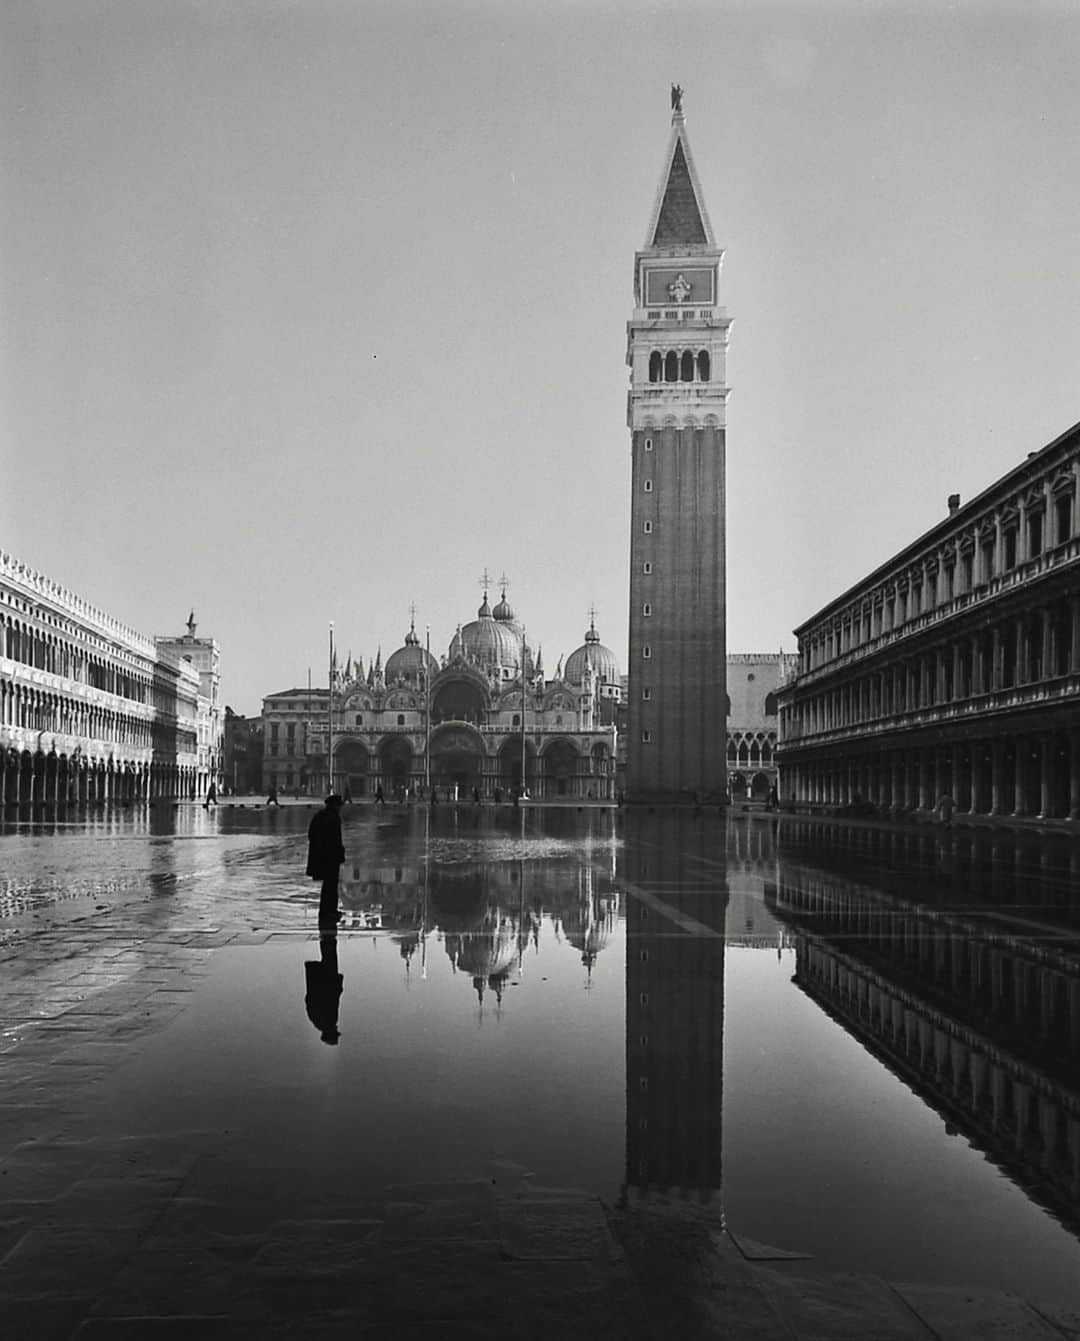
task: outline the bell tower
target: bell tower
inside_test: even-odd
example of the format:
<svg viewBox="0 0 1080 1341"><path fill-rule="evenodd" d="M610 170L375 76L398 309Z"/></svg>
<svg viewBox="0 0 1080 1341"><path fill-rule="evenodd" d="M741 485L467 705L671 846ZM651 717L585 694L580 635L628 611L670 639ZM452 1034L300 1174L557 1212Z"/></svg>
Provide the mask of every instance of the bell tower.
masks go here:
<svg viewBox="0 0 1080 1341"><path fill-rule="evenodd" d="M627 798L631 801L723 801L726 789L725 423L727 395L725 360L731 322L717 298L723 251L716 246L687 137L681 87L672 86L672 128L644 247L635 257L635 308L628 326L627 361L631 371L628 410L632 457L627 774Z"/></svg>

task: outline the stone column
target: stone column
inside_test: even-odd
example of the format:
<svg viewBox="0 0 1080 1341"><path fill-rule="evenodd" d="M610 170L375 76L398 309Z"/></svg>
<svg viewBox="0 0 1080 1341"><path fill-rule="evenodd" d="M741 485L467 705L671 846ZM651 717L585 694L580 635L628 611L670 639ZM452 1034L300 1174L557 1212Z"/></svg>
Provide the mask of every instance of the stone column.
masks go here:
<svg viewBox="0 0 1080 1341"><path fill-rule="evenodd" d="M990 815L997 815L1001 813L1002 797L1004 746L1000 740L993 740L991 744L991 796Z"/></svg>
<svg viewBox="0 0 1080 1341"><path fill-rule="evenodd" d="M1030 749L1030 742L1027 736L1019 735L1015 739L1014 754L1014 795L1013 814L1020 816L1027 815L1026 778Z"/></svg>
<svg viewBox="0 0 1080 1341"><path fill-rule="evenodd" d="M1073 730L1068 733L1069 765L1069 781L1070 803L1069 818L1075 820L1080 818L1080 731Z"/></svg>
<svg viewBox="0 0 1080 1341"><path fill-rule="evenodd" d="M1043 818L1050 817L1053 809L1052 800L1053 736L1048 735L1038 736L1040 756L1040 785L1039 816Z"/></svg>

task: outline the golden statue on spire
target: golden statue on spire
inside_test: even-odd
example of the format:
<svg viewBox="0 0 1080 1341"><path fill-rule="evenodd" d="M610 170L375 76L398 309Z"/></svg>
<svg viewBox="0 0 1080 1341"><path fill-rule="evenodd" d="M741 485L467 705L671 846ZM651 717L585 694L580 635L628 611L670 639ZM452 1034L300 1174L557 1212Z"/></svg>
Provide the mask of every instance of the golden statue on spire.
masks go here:
<svg viewBox="0 0 1080 1341"><path fill-rule="evenodd" d="M681 114L683 111L682 103L683 91L682 86L674 83L671 86L671 107L673 112Z"/></svg>

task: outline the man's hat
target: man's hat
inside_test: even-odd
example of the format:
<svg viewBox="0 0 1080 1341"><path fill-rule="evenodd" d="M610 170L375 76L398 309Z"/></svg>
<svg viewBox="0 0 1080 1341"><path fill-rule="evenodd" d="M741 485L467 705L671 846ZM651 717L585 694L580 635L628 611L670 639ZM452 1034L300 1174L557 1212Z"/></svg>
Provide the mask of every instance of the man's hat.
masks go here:
<svg viewBox="0 0 1080 1341"><path fill-rule="evenodd" d="M343 804L343 799L341 795L337 794L331 794L326 797L325 804L329 806L339 806Z"/></svg>

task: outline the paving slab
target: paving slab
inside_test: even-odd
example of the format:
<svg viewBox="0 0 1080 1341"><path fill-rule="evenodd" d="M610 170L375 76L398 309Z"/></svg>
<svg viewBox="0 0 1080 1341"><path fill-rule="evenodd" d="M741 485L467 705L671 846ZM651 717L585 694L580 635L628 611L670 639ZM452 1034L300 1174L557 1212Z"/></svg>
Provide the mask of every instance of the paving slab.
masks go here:
<svg viewBox="0 0 1080 1341"><path fill-rule="evenodd" d="M1061 1341L1061 1332L1016 1296L1006 1292L961 1289L902 1283L894 1286L897 1293L940 1341Z"/></svg>

